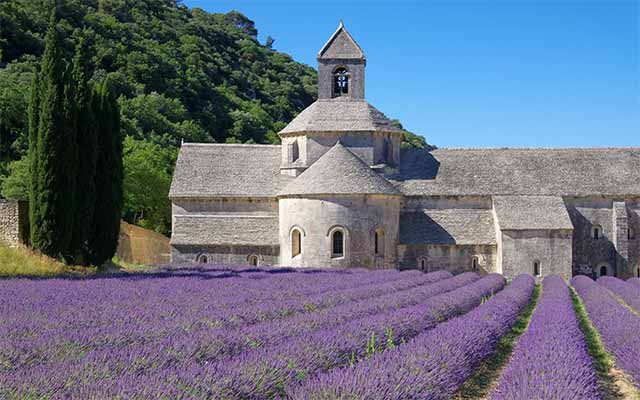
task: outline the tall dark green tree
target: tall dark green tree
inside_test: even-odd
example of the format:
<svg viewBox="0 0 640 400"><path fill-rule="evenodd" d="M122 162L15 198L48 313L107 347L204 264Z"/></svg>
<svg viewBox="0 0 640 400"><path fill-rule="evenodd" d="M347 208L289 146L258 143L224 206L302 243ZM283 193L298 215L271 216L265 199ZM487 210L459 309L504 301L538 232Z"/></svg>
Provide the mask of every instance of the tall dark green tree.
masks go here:
<svg viewBox="0 0 640 400"><path fill-rule="evenodd" d="M73 113L72 106L67 103L73 91L70 85L65 85L65 65L62 47L62 39L57 29L57 14L54 6L45 40L45 48L41 64L40 79L40 89L41 97L39 113L38 135L35 155L38 163L35 175L36 200L33 205L34 218L38 223L32 226L32 245L46 255L61 258L67 256L73 228L76 163L77 153L75 131L69 124L68 118Z"/></svg>
<svg viewBox="0 0 640 400"><path fill-rule="evenodd" d="M120 221L123 204L123 163L122 159L123 145L123 140L120 130L120 111L109 79L105 78L100 84L96 85L94 107L95 120L98 127L98 150L95 179L96 197L93 227L94 231L90 242L91 254L91 262L95 265L100 265L112 258L116 251L120 227Z"/></svg>
<svg viewBox="0 0 640 400"><path fill-rule="evenodd" d="M94 122L94 118L92 102L92 92L88 83L89 72L87 43L84 38L80 37L77 44L73 64L72 80L76 86L74 102L77 110L76 138L79 151L77 160L78 166L76 177L75 215L70 250L74 253L75 263L84 264L89 263L89 240L92 234L96 195L95 179L97 158L98 140L97 126Z"/></svg>
<svg viewBox="0 0 640 400"><path fill-rule="evenodd" d="M38 167L37 145L39 121L40 93L39 73L36 70L32 83L28 112L29 119L28 122L28 132L29 146L27 155L29 172L28 179L29 207L30 226L34 227L39 225L39 214L36 210L38 209L37 205L39 200L37 195L39 191L37 187ZM30 239L33 244L36 231L32 228L30 231L32 235Z"/></svg>

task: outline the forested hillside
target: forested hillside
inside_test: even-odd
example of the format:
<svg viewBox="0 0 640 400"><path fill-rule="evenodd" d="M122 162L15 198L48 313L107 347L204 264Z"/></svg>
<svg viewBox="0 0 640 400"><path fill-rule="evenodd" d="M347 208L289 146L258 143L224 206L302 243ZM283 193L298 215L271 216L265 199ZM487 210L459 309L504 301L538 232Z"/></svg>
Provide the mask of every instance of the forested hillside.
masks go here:
<svg viewBox="0 0 640 400"><path fill-rule="evenodd" d="M64 41L65 51L71 54L79 37L87 38L91 48L91 76L94 81L108 75L115 84L122 116L122 128L126 137L124 151L125 177L125 219L168 234L170 213L167 195L176 154L181 141L244 143L278 143L277 132L299 112L314 101L316 93L316 70L296 62L287 54L273 50L274 40L269 37L266 44L258 43L255 23L239 12L224 14L209 13L200 9L189 9L176 0L58 0L62 20L59 25ZM53 0L5 0L0 3L0 175L3 197L20 197L27 165L24 159L27 147L27 108L31 82L44 48L44 35ZM422 138L409 135L406 141L412 145L424 146Z"/></svg>

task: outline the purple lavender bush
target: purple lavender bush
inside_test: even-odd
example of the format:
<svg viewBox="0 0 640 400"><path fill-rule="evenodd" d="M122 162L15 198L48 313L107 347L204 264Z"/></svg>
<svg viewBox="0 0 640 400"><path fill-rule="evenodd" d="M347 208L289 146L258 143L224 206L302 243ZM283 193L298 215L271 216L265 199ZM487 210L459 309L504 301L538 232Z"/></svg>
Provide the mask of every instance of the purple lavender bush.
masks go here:
<svg viewBox="0 0 640 400"><path fill-rule="evenodd" d="M107 276L78 279L0 279L0 398L126 398L128 393L138 393L138 398L175 397L188 393L188 388L180 387L183 364L198 366L207 361L201 357L215 337L210 332L220 332L220 315L228 315L233 325L244 326L233 319L233 315L245 315L243 309L262 303L283 305L282 314L276 314L274 318L284 322L290 314L289 304L304 306L310 298L321 299L324 292L327 308L337 303L350 301L346 294L354 294L364 287L376 293L427 283L452 276L448 273L424 274L419 272L320 270L254 269L208 266L140 274ZM319 311L312 306L300 310L299 315L309 315Z"/></svg>
<svg viewBox="0 0 640 400"><path fill-rule="evenodd" d="M583 302L590 320L600 335L606 350L614 356L616 365L632 377L636 386L640 387L640 316L633 313L615 299L607 289L586 276L576 276L571 280L571 284L575 288Z"/></svg>
<svg viewBox="0 0 640 400"><path fill-rule="evenodd" d="M381 285L375 288L364 286L353 293L353 300L335 307L318 309L314 312L303 313L281 320L271 320L251 325L245 325L238 328L213 330L205 329L182 333L190 336L190 340L171 337L171 344L160 344L160 348L170 348L174 353L194 355L201 361L213 362L223 357L229 357L244 351L271 346L286 341L290 338L322 329L328 329L349 321L399 308L417 304L433 296L453 290L480 279L476 273L465 273L449 279L440 279L451 275L447 273L435 272L417 278L413 277Z"/></svg>
<svg viewBox="0 0 640 400"><path fill-rule="evenodd" d="M627 280L627 282L637 286L640 287L640 278L636 277L635 277Z"/></svg>
<svg viewBox="0 0 640 400"><path fill-rule="evenodd" d="M557 276L548 276L542 281L543 289L542 295L527 330L519 339L508 364L491 395L491 400L567 399L599 399L595 369L592 362L574 310L569 290L563 279Z"/></svg>
<svg viewBox="0 0 640 400"><path fill-rule="evenodd" d="M195 373L200 379L188 378L200 388L191 392L196 398L255 399L266 399L284 395L285 389L316 375L337 367L356 363L385 350L393 349L398 345L452 317L467 312L477 306L485 298L503 289L506 280L501 275L491 274L464 287L427 299L423 303L351 321L332 328L303 335L276 346L243 353L232 359L212 364Z"/></svg>
<svg viewBox="0 0 640 400"><path fill-rule="evenodd" d="M603 276L597 279L598 284L606 288L616 296L623 300L626 304L632 308L637 312L640 312L640 285L637 286L612 276Z"/></svg>
<svg viewBox="0 0 640 400"><path fill-rule="evenodd" d="M533 277L520 275L507 288L464 316L455 318L419 335L409 342L393 350L378 354L352 367L337 369L308 380L300 385L292 385L287 388L287 396L292 399L444 399L450 399L462 383L471 376L482 360L491 354L500 337L507 332L516 321L520 312L530 300L534 287Z"/></svg>

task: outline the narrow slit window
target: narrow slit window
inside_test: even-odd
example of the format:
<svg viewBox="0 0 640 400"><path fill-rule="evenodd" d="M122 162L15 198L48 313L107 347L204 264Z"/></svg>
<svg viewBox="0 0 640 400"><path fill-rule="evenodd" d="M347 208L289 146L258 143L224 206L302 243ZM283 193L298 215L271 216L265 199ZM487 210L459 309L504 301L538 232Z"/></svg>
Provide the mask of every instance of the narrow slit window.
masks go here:
<svg viewBox="0 0 640 400"><path fill-rule="evenodd" d="M473 257L472 259L472 263L471 268L472 266L472 271L477 271L478 269L478 259L477 257Z"/></svg>
<svg viewBox="0 0 640 400"><path fill-rule="evenodd" d="M601 239L602 237L602 229L599 225L595 225L592 229L592 235L593 239Z"/></svg>
<svg viewBox="0 0 640 400"><path fill-rule="evenodd" d="M344 233L340 230L338 230L332 233L332 256L335 258L344 257Z"/></svg>
<svg viewBox="0 0 640 400"><path fill-rule="evenodd" d="M301 243L301 234L299 230L295 228L292 232L291 243L292 248L291 251L292 257L295 257L301 254L302 250Z"/></svg>
<svg viewBox="0 0 640 400"><path fill-rule="evenodd" d="M535 261L534 264L534 276L539 277L541 276L541 268L540 263L539 261Z"/></svg>
<svg viewBox="0 0 640 400"><path fill-rule="evenodd" d="M384 255L384 231L381 229L379 229L374 232L374 251L375 255L379 255L380 256Z"/></svg>
<svg viewBox="0 0 640 400"><path fill-rule="evenodd" d="M249 266L250 265L256 267L258 266L258 257L254 255L252 255L248 257Z"/></svg>

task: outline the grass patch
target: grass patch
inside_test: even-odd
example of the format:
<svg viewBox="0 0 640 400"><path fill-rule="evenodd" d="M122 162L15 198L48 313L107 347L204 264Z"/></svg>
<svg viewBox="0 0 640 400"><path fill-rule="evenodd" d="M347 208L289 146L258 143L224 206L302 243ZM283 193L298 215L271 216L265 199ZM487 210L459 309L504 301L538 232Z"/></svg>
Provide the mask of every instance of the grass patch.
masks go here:
<svg viewBox="0 0 640 400"><path fill-rule="evenodd" d="M569 287L573 304L579 323L579 327L583 334L590 355L597 373L600 390L603 399L626 399L630 398L639 399L638 394L622 375L623 374L614 371L615 364L614 359L606 350L599 334L589 319L588 314L584 305L573 287Z"/></svg>
<svg viewBox="0 0 640 400"><path fill-rule="evenodd" d="M55 259L45 256L25 247L17 247L13 248L0 246L0 278L17 277L39 277L72 276L89 276L99 274L106 274L120 272L128 273L145 272L155 269L149 266L128 263L115 257L112 261L99 268L91 266L87 267L81 266L67 265Z"/></svg>
<svg viewBox="0 0 640 400"><path fill-rule="evenodd" d="M531 317L539 299L542 289L538 283L535 287L530 301L521 312L516 322L510 331L500 339L493 354L481 363L472 377L463 384L454 397L459 400L465 399L479 399L486 398L492 386L497 380L502 370L511 356L514 347L519 337L527 330Z"/></svg>
<svg viewBox="0 0 640 400"><path fill-rule="evenodd" d="M96 273L97 269L93 267L69 266L56 260L22 247L12 248L0 246L0 277L39 276L74 275L91 275Z"/></svg>

